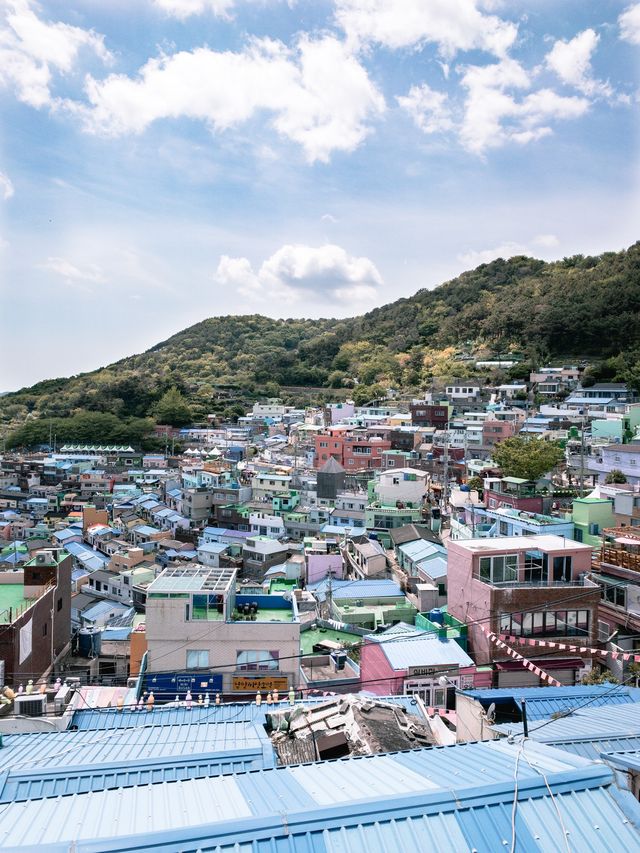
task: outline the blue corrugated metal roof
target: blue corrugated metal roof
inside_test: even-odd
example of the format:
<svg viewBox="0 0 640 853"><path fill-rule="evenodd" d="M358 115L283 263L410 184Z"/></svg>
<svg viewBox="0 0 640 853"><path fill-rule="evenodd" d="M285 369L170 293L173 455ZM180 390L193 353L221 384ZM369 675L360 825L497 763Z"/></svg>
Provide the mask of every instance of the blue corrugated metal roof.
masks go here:
<svg viewBox="0 0 640 853"><path fill-rule="evenodd" d="M332 580L332 592L334 600L383 598L388 597L399 597L404 595L399 585L394 581L386 579L382 580L362 580L358 581ZM328 584L326 580L322 580L308 585L307 588L323 602L326 597L326 592Z"/></svg>
<svg viewBox="0 0 640 853"><path fill-rule="evenodd" d="M82 614L83 618L90 621L96 619L97 619L111 611L118 612L122 615L132 609L118 602L107 600L97 603L83 612Z"/></svg>
<svg viewBox="0 0 640 853"><path fill-rule="evenodd" d="M387 637L384 633L379 635L369 635L368 640L379 643L393 670L405 670L411 667L436 666L443 665L457 665L461 667L469 667L475 665L472 659L454 639L441 639L430 631L426 632L416 629L412 634L408 634L406 639L402 639L403 635L393 634Z"/></svg>
<svg viewBox="0 0 640 853"><path fill-rule="evenodd" d="M592 709L603 705L619 705L640 702L640 689L621 685L613 689L610 683L600 685L582 685L554 687L507 688L480 690L464 690L463 693L487 706L492 703L499 705L512 702L521 710L521 699L526 699L527 715L529 721L546 719L557 713L566 711L581 705Z"/></svg>
<svg viewBox="0 0 640 853"><path fill-rule="evenodd" d="M576 755L595 761L606 754L636 750L640 750L640 735L635 737L608 737L604 736L600 739L580 740L565 742L555 742L552 744L554 748L561 749Z"/></svg>
<svg viewBox="0 0 640 853"><path fill-rule="evenodd" d="M93 731L26 734L5 736L2 754L2 773L0 777L0 803L121 787L196 778L253 769L275 767L274 751L263 726L255 722L215 721L217 708L209 708L209 718L188 725L154 726L115 730L99 736Z"/></svg>
<svg viewBox="0 0 640 853"><path fill-rule="evenodd" d="M447 576L448 570L447 559L443 557L434 557L418 561L415 565L418 571L423 571L425 574L434 579L442 578Z"/></svg>
<svg viewBox="0 0 640 853"><path fill-rule="evenodd" d="M613 766L626 771L632 771L636 773L640 772L640 749L635 749L631 750L615 751L611 752L604 749L600 756Z"/></svg>
<svg viewBox="0 0 640 853"><path fill-rule="evenodd" d="M189 710L184 707L164 706L156 707L152 713L127 710L119 711L115 709L84 709L75 711L70 724L80 731L95 731L148 726L163 726L188 725L207 719L219 722L233 721L237 723L253 722L263 725L266 720L266 714L277 708L281 709L289 704L287 700L275 705L262 704L258 706L254 703L227 703L208 708L196 705ZM419 706L412 696L375 696L376 700L396 704L413 714L420 714ZM330 701L325 697L307 697L301 705L317 705Z"/></svg>
<svg viewBox="0 0 640 853"><path fill-rule="evenodd" d="M444 555L446 559L447 553L445 547L425 540L420 539L397 546L402 553L413 562L437 555Z"/></svg>
<svg viewBox="0 0 640 853"><path fill-rule="evenodd" d="M521 745L496 741L302 765L226 776L73 795L68 797L5 805L0 815L0 846L6 851L30 845L48 853L72 849L82 853L89 851L238 851L308 853L383 851L392 853L423 848L490 853L510 847L512 835L511 819L515 772L519 780L515 825L518 853L562 850L561 835L566 829L572 851L640 851L640 808L630 793L614 790L612 770L531 742Z"/></svg>
<svg viewBox="0 0 640 853"><path fill-rule="evenodd" d="M581 742L585 744L590 741L600 743L605 740L614 740L618 738L640 738L640 702L620 705L604 705L594 708L589 707L579 708L573 712L555 719L545 720L529 727L529 737L539 742L562 745ZM492 727L502 734L523 734L523 723L502 723Z"/></svg>

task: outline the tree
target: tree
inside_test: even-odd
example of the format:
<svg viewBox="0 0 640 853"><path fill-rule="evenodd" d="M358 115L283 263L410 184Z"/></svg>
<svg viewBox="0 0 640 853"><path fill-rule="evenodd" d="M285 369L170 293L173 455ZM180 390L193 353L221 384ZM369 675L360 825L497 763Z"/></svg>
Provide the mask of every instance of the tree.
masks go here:
<svg viewBox="0 0 640 853"><path fill-rule="evenodd" d="M467 481L467 485L471 491L476 491L481 494L483 492L484 486L482 478L478 476L473 476Z"/></svg>
<svg viewBox="0 0 640 853"><path fill-rule="evenodd" d="M581 679L581 683L585 685L594 685L608 683L618 684L619 680L613 674L606 670L600 670L592 668L591 669L588 674Z"/></svg>
<svg viewBox="0 0 640 853"><path fill-rule="evenodd" d="M174 385L162 397L155 406L154 411L157 422L173 426L182 426L191 422L192 418L192 412L186 400L178 389Z"/></svg>
<svg viewBox="0 0 640 853"><path fill-rule="evenodd" d="M627 484L627 478L621 470L617 469L613 469L609 472L608 472L605 478L605 484Z"/></svg>
<svg viewBox="0 0 640 853"><path fill-rule="evenodd" d="M493 459L502 471L503 476L517 477L534 481L550 471L564 459L564 452L559 443L537 439L527 439L516 435L495 445L492 453Z"/></svg>

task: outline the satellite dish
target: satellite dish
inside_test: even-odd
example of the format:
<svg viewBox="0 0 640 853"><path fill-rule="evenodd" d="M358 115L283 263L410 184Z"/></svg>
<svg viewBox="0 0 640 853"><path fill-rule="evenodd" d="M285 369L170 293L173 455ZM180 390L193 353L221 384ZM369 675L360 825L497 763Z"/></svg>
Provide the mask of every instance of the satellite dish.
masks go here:
<svg viewBox="0 0 640 853"><path fill-rule="evenodd" d="M491 704L487 710L486 715L487 721L491 723L495 722L495 714L496 708L495 703L491 703Z"/></svg>

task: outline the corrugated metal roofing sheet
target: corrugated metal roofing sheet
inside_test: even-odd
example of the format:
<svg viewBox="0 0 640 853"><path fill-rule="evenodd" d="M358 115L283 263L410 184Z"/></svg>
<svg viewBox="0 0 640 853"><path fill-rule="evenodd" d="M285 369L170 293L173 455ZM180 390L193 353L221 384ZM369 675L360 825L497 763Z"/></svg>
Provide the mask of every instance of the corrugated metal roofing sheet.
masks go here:
<svg viewBox="0 0 640 853"><path fill-rule="evenodd" d="M620 685L613 690L611 684L601 685L583 685L556 687L508 688L463 691L465 695L486 705L494 702L498 704L511 701L521 708L521 699L526 699L528 721L547 719L556 713L566 711L589 702L588 708L595 708L604 705L624 705L640 701L640 689Z"/></svg>
<svg viewBox="0 0 640 853"><path fill-rule="evenodd" d="M70 724L80 731L92 731L164 726L185 725L197 723L201 720L208 720L219 723L229 721L240 723L254 722L261 726L265 723L267 713L277 708L281 709L289 705L287 700L276 705L263 704L258 706L254 703L229 703L208 707L195 705L189 710L183 707L161 706L155 708L151 713L128 710L119 711L115 709L83 709L75 711ZM409 713L420 715L419 705L412 696L391 696L387 697L375 695L376 701L388 702L402 707ZM318 705L328 701L327 697L309 697L304 700L304 705Z"/></svg>
<svg viewBox="0 0 640 853"><path fill-rule="evenodd" d="M385 643L384 635L381 635L380 644L384 653L393 669L402 670L416 666L459 665L463 667L474 666L473 660L454 639L440 639L429 631L421 635L417 632L405 640L397 636L391 636ZM367 638L374 641L378 641L376 635Z"/></svg>
<svg viewBox="0 0 640 853"><path fill-rule="evenodd" d="M428 849L494 853L510 846L514 770L518 755L518 801L515 826L518 852L562 850L561 834L566 828L572 851L640 851L640 809L633 796L614 791L610 769L528 741L523 745L494 741L364 758L356 758L221 777L97 792L30 803L14 803L0 808L0 845L4 852L30 845L48 853L72 848L77 851L194 851L199 850L308 853L350 853ZM547 783L556 796L549 797Z"/></svg>
<svg viewBox="0 0 640 853"><path fill-rule="evenodd" d="M399 545L398 548L406 557L415 562L426 558L441 555L446 559L447 553L445 547L422 539Z"/></svg>
<svg viewBox="0 0 640 853"><path fill-rule="evenodd" d="M394 581L386 579L382 580L368 580L354 581L332 580L332 592L334 600L360 599L365 600L373 598L399 597L404 595L399 585ZM323 602L326 597L327 581L323 580L316 583L310 584L306 587Z"/></svg>
<svg viewBox="0 0 640 853"><path fill-rule="evenodd" d="M621 705L605 705L596 708L586 707L565 715L556 719L550 719L529 727L529 737L537 741L547 743L566 743L591 740L598 741L622 737L640 737L640 702ZM502 734L523 734L523 723L504 723L495 725L494 729Z"/></svg>
<svg viewBox="0 0 640 853"><path fill-rule="evenodd" d="M75 731L14 735L5 736L2 754L2 774L0 778L0 802L100 790L104 788L193 778L275 766L274 751L263 726L258 723L230 721L214 722L207 720L184 725L154 726L114 730L99 734L94 731Z"/></svg>

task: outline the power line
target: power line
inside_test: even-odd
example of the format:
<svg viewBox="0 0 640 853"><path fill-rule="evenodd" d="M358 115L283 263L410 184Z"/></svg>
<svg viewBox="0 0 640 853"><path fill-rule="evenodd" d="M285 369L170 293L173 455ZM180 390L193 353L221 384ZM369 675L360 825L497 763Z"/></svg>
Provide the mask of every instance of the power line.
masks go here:
<svg viewBox="0 0 640 853"><path fill-rule="evenodd" d="M591 586L587 591L571 596L562 597L553 601L540 602L537 606L527 609L518 608L512 611L507 611L499 609L492 609L486 617L464 623L467 628L491 622L496 615L507 615L537 613L551 605L555 606L589 597L600 588ZM188 640L165 653L154 658L155 660L159 660L170 655L183 648L208 636L216 630L229 623L225 621L216 621L210 629L197 637ZM414 629L420 632L418 636L410 637L401 636L388 638L385 643L419 641L429 635L439 635L440 630L446 626L434 629ZM280 661L298 659L309 656L302 653L279 658ZM214 669L237 669L236 664L222 664ZM20 679L30 676L39 678L43 673L20 673ZM215 667L207 667L187 670L191 672L205 672L211 670ZM175 669L168 670L157 670L152 674L168 674L175 673ZM365 644L364 640L350 645L352 649L362 648ZM567 635L577 640L584 639L584 635ZM625 582L612 586L626 586ZM520 640L530 639L522 637ZM385 636L383 634L377 635L372 636ZM475 655L467 652L471 656Z"/></svg>

